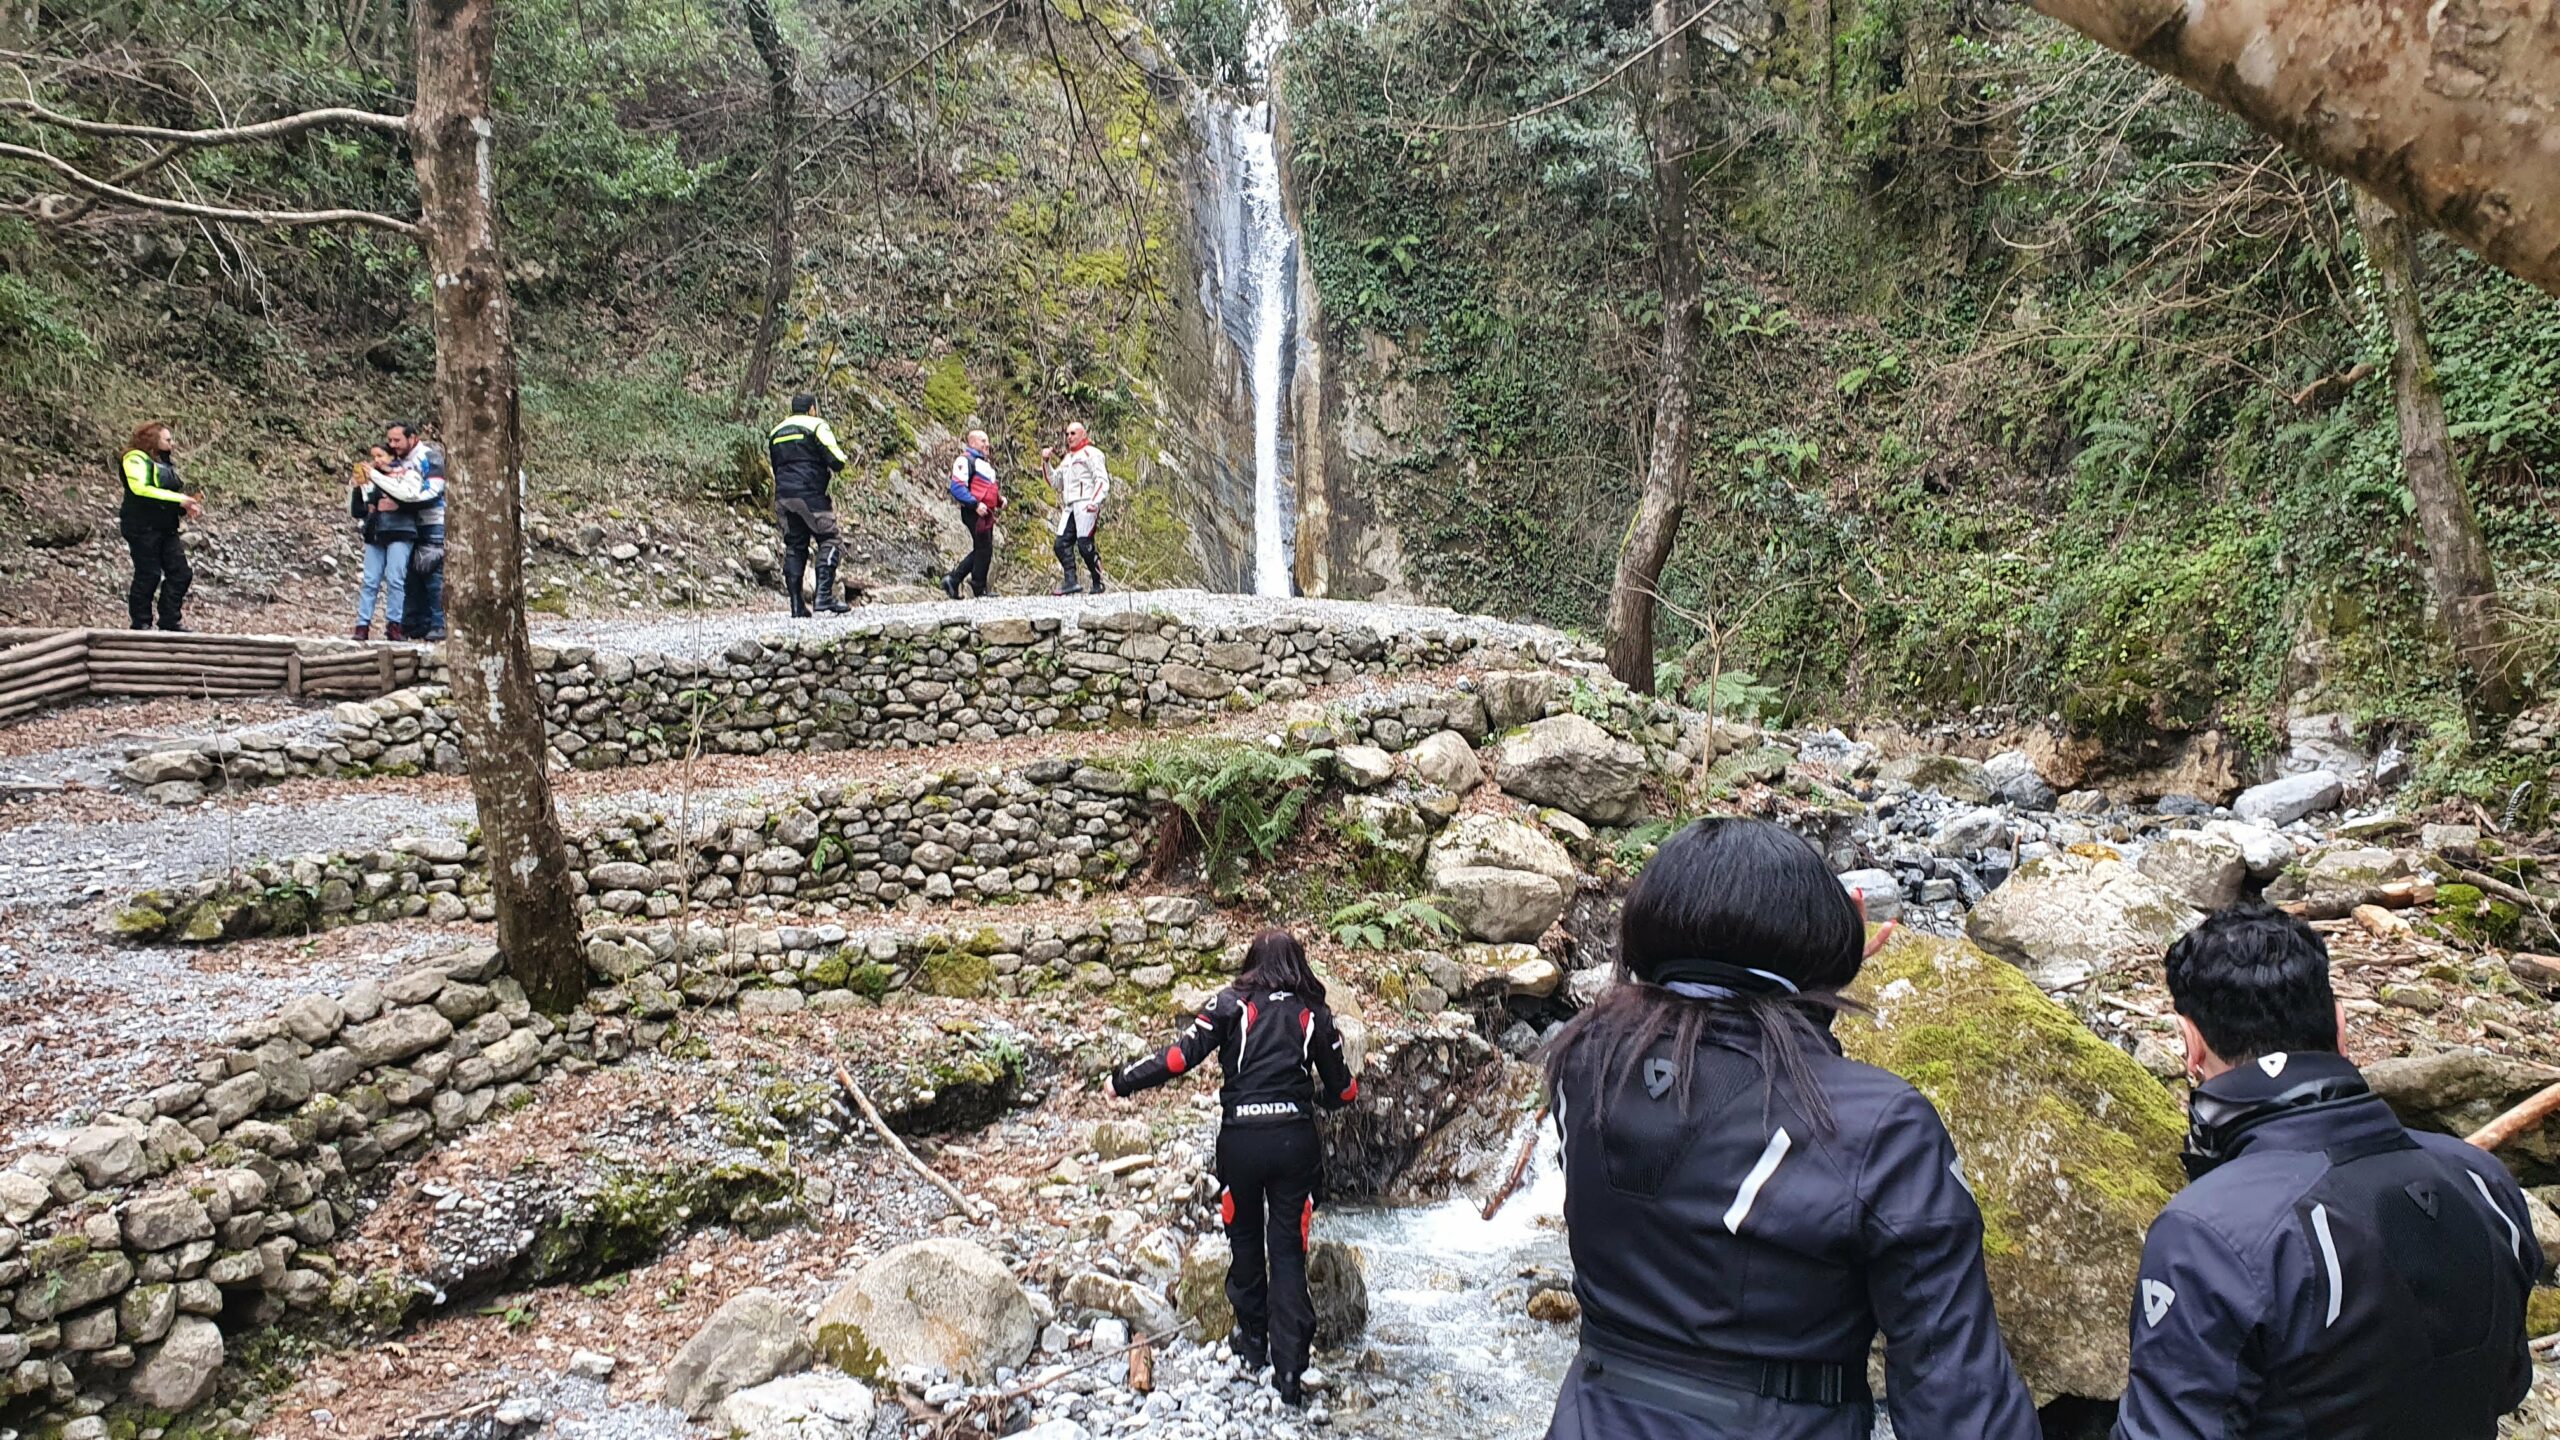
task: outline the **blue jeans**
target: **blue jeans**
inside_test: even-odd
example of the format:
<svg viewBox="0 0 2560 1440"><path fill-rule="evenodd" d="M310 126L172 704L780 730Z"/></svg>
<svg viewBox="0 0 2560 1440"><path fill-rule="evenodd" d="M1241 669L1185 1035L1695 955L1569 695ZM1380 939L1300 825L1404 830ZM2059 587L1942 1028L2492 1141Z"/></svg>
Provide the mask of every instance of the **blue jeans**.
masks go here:
<svg viewBox="0 0 2560 1440"><path fill-rule="evenodd" d="M445 544L445 526L441 524L421 524L418 547L421 552L431 547L438 553L434 567L412 573L406 597L404 629L409 636L422 638L443 631L446 623L443 602L443 568L441 555Z"/></svg>
<svg viewBox="0 0 2560 1440"><path fill-rule="evenodd" d="M356 621L357 625L371 625L378 592L383 598L386 624L403 624L408 565L414 542L406 538L365 545L363 568Z"/></svg>

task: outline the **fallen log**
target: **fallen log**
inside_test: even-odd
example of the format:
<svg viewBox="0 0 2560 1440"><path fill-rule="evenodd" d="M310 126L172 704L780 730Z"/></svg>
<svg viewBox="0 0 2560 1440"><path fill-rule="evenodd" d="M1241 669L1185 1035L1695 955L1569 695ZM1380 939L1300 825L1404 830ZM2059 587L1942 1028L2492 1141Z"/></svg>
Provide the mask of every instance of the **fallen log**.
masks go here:
<svg viewBox="0 0 2560 1440"><path fill-rule="evenodd" d="M839 1064L833 1073L839 1085L874 1130L899 1158L951 1200L964 1218L980 1218L986 1211L950 1181L924 1163L891 1128L845 1067Z"/></svg>
<svg viewBox="0 0 2560 1440"><path fill-rule="evenodd" d="M133 679L91 680L91 688L96 694L122 696L154 696L243 697L276 693L279 687L271 684L245 684L228 680L197 683L171 683Z"/></svg>
<svg viewBox="0 0 2560 1440"><path fill-rule="evenodd" d="M2546 993L2560 992L2560 957L2523 952L2509 954L2507 963L2509 971L2519 980Z"/></svg>
<svg viewBox="0 0 2560 1440"><path fill-rule="evenodd" d="M2363 904L2355 907L2351 913L2352 919L2369 934L2378 939L2400 939L2413 934L2413 928L2407 920L2390 910L2375 904Z"/></svg>
<svg viewBox="0 0 2560 1440"><path fill-rule="evenodd" d="M1541 1106L1533 1116L1527 1136L1504 1181L1488 1198L1481 1211L1481 1218L1490 1221L1522 1183L1537 1146L1539 1126L1544 1123L1548 1113L1547 1107Z"/></svg>
<svg viewBox="0 0 2560 1440"><path fill-rule="evenodd" d="M2493 1152L2518 1135L2536 1127L2560 1109L2560 1083L2554 1083L2541 1090L2466 1138L2470 1145Z"/></svg>

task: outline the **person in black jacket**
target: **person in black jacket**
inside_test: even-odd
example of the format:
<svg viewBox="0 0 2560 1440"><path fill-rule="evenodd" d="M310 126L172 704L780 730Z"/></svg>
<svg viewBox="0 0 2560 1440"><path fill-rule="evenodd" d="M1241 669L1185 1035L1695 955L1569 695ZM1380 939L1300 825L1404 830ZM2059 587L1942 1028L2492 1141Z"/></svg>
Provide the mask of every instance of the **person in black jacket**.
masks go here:
<svg viewBox="0 0 2560 1440"><path fill-rule="evenodd" d="M1124 1098L1191 1071L1214 1052L1224 1073L1215 1166L1222 1185L1221 1218L1232 1248L1226 1292L1237 1317L1232 1349L1252 1367L1269 1364L1282 1401L1298 1407L1312 1342L1314 1315L1306 1279L1306 1254L1323 1167L1315 1113L1350 1105L1359 1093L1321 985L1295 936L1277 929L1262 931L1248 947L1239 979L1213 999L1167 1049L1122 1068L1103 1082L1107 1095Z"/></svg>
<svg viewBox="0 0 2560 1440"><path fill-rule="evenodd" d="M2134 1298L2130 1374L2114 1434L2121 1440L2488 1440L2533 1383L2523 1309L2544 1263L2521 1189L2494 1157L2451 1136L2407 1131L2340 1051L2344 1015L2332 994L2326 948L2306 923L2259 904L2219 911L2170 947L2165 972L2194 1080L2186 1164L2193 1180L2149 1229Z"/></svg>
<svg viewBox="0 0 2560 1440"><path fill-rule="evenodd" d="M180 538L181 523L202 513L202 498L185 493L173 459L174 436L171 426L155 420L136 428L118 466L123 489L118 526L128 545L134 572L127 596L130 627L139 631L153 627L155 602L159 630L182 631L182 607L193 577Z"/></svg>
<svg viewBox="0 0 2560 1440"><path fill-rule="evenodd" d="M1982 1259L1983 1224L1946 1129L1932 1105L1903 1079L1843 1057L1829 1024L1869 952L1860 908L1805 840L1767 822L1709 818L1680 831L1648 863L1623 904L1617 982L1560 1033L1547 1053L1549 1100L1564 1140L1565 1215L1582 1317L1581 1346L1556 1403L1549 1440L1866 1440L1875 1424L1866 1363L1876 1333L1886 1335L1886 1402L1899 1440L2039 1440L2039 1417L2002 1344Z"/></svg>
<svg viewBox="0 0 2560 1440"><path fill-rule="evenodd" d="M836 594L835 585L840 552L839 528L832 512L831 481L849 462L829 424L816 414L816 396L802 392L792 398L792 414L773 428L768 437L778 516L784 534L784 576L793 618L808 617L812 612L800 594L813 540L816 546L815 610L839 614L850 609Z"/></svg>

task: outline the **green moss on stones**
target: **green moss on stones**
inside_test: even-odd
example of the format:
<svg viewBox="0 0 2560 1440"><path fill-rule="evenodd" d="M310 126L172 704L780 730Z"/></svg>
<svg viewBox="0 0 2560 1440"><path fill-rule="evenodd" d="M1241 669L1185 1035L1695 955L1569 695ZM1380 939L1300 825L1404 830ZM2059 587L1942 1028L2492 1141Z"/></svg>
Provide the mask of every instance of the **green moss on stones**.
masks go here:
<svg viewBox="0 0 2560 1440"><path fill-rule="evenodd" d="M2434 926L2447 938L2477 945L2504 946L2513 944L2521 932L2522 910L2511 902L2491 897L2474 885L2453 882L2439 887L2433 917Z"/></svg>
<svg viewBox="0 0 2560 1440"><path fill-rule="evenodd" d="M918 988L927 994L951 998L975 999L985 996L993 981L993 967L987 956L965 949L938 949L927 954L920 965Z"/></svg>
<svg viewBox="0 0 2560 1440"><path fill-rule="evenodd" d="M2560 1288L2538 1287L2530 1293L2527 1311L2527 1335L2537 1338L2560 1332Z"/></svg>
<svg viewBox="0 0 2560 1440"><path fill-rule="evenodd" d="M945 355L927 367L923 400L926 411L937 420L955 430L963 426L978 410L978 398L969 380L962 360L956 355Z"/></svg>
<svg viewBox="0 0 2560 1440"><path fill-rule="evenodd" d="M870 1343L861 1326L840 1320L819 1325L813 1334L812 1343L816 1358L847 1374L866 1381L876 1382L885 1378L888 1368L884 1355Z"/></svg>

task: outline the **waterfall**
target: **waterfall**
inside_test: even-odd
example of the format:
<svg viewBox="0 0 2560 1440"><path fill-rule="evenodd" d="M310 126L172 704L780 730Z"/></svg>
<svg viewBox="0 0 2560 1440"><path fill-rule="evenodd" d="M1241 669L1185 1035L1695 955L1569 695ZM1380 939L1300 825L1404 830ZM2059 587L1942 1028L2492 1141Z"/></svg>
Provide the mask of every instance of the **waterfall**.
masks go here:
<svg viewBox="0 0 2560 1440"><path fill-rule="evenodd" d="M1215 165L1214 223L1208 227L1215 264L1203 268L1201 301L1245 360L1242 378L1251 396L1253 430L1252 547L1245 573L1255 594L1284 596L1292 593L1293 448L1288 431L1288 396L1295 371L1298 241L1284 203L1270 100L1247 95L1207 94L1201 100L1203 125ZM1285 35L1285 18L1278 3L1261 4L1250 31L1248 87L1268 87L1271 59Z"/></svg>

